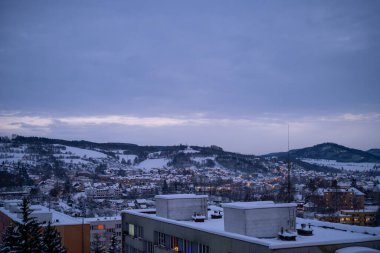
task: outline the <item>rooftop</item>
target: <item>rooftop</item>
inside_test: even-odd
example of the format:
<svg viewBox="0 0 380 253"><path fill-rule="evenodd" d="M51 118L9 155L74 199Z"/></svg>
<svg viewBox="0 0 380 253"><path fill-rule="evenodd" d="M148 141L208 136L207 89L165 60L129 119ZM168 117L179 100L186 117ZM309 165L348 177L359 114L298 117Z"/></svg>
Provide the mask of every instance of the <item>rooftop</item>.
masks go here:
<svg viewBox="0 0 380 253"><path fill-rule="evenodd" d="M297 235L296 241L282 241L276 238L265 238L265 239L242 235L236 233L226 232L224 229L224 218L220 219L211 219L211 215L214 210L218 211L223 209L219 207L211 206L211 211L208 212L209 219L202 222L184 221L180 221L159 217L154 213L155 209L133 210L127 210L123 212L126 213L159 221L186 227L201 231L215 234L244 241L267 246L271 249L301 247L323 245L360 242L380 240L380 227L362 227L350 225L340 224L297 218L296 220L297 228L301 228L301 224L310 224L313 231L314 236L303 236Z"/></svg>
<svg viewBox="0 0 380 253"><path fill-rule="evenodd" d="M55 226L66 225L73 225L82 224L82 220L79 218L75 218L60 212L58 212L52 209L47 208L47 207L39 205L33 205L30 207L33 211L34 210L32 214L34 213L38 213L42 214L44 213L49 214L50 212L52 216L51 220L51 224ZM6 215L11 219L16 222L20 223L23 221L17 215L19 212L10 211L4 207L0 207L0 212L4 213Z"/></svg>
<svg viewBox="0 0 380 253"><path fill-rule="evenodd" d="M203 198L208 198L208 195L204 195L188 194L171 194L167 195L157 195L156 194L155 199L186 199Z"/></svg>
<svg viewBox="0 0 380 253"><path fill-rule="evenodd" d="M295 203L281 203L279 204L272 201L257 201L255 202L237 202L222 204L222 207L234 208L239 209L248 209L267 208L271 208L290 207L294 207L298 205Z"/></svg>

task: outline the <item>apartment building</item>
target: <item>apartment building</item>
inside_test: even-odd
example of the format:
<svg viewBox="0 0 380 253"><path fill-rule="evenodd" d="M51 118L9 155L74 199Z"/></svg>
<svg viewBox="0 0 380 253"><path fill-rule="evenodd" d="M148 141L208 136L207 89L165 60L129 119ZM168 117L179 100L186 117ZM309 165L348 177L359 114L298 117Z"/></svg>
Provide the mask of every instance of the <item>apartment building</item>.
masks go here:
<svg viewBox="0 0 380 253"><path fill-rule="evenodd" d="M156 195L156 209L130 210L122 212L122 244L124 253L167 253L171 252L192 253L206 253L277 252L286 253L295 252L300 253L304 252L311 253L334 252L338 249L351 246L360 246L380 249L380 231L376 228L368 228L361 230L356 226L328 223L319 221L295 218L296 204L290 203L274 203L270 201L256 202L239 202L223 204L222 208L213 206L207 207L207 195L181 194L179 195ZM338 225L343 227L333 227Z"/></svg>
<svg viewBox="0 0 380 253"><path fill-rule="evenodd" d="M115 217L108 217L86 218L84 222L90 224L90 243L93 248L97 242L104 248L108 249L111 244L111 239L114 234L120 249L121 249L121 241L122 235L121 237L122 232L121 225L121 219L120 215Z"/></svg>

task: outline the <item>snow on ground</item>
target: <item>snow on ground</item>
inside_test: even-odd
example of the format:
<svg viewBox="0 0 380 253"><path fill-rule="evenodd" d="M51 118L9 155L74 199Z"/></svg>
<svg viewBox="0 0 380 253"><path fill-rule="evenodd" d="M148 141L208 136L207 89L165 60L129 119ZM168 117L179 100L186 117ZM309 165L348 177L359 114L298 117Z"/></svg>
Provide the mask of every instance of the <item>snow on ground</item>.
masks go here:
<svg viewBox="0 0 380 253"><path fill-rule="evenodd" d="M127 162L129 159L133 164L134 159L138 156L134 155L120 155L122 154L118 155L119 157L119 159L120 163L123 158L125 158L123 159Z"/></svg>
<svg viewBox="0 0 380 253"><path fill-rule="evenodd" d="M81 157L87 156L85 157L89 158L106 158L107 156L106 154L96 151L85 149L77 148L75 147L65 146L66 148L66 150L62 150L63 153L68 152L73 153L71 154Z"/></svg>
<svg viewBox="0 0 380 253"><path fill-rule="evenodd" d="M303 161L312 164L331 167L339 169L342 169L350 171L367 171L373 169L375 165L379 166L380 164L374 163L348 163L338 162L334 160L313 159L312 159L300 159Z"/></svg>
<svg viewBox="0 0 380 253"><path fill-rule="evenodd" d="M188 148L182 151L182 152L187 154L188 153L198 153L200 152L189 147L186 147Z"/></svg>
<svg viewBox="0 0 380 253"><path fill-rule="evenodd" d="M65 158L60 160L64 161L66 163L71 164L69 163L78 164L86 164L90 162L88 161L83 160L81 159L77 159Z"/></svg>
<svg viewBox="0 0 380 253"><path fill-rule="evenodd" d="M85 198L87 198L87 194L84 192L78 192L80 193L75 193L72 197L73 200L77 200L82 197Z"/></svg>
<svg viewBox="0 0 380 253"><path fill-rule="evenodd" d="M5 152L7 153L0 153L0 162L4 162L3 161L11 163L13 162L17 163L18 161L22 160L25 154L23 153L11 153Z"/></svg>
<svg viewBox="0 0 380 253"><path fill-rule="evenodd" d="M143 161L136 166L136 168L148 170L156 168L162 168L166 167L168 162L169 162L169 159L161 158L157 159L147 159Z"/></svg>

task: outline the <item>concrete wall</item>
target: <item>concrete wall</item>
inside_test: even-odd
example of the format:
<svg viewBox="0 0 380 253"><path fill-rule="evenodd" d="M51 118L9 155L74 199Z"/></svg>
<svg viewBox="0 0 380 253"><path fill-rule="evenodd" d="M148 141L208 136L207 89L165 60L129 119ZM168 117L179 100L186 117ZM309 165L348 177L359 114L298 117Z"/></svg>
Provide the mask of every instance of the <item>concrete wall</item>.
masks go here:
<svg viewBox="0 0 380 253"><path fill-rule="evenodd" d="M225 231L237 233L249 236L265 238L266 237L277 237L278 233L281 229L282 226L285 232L286 229L290 230L295 228L295 213L296 207L279 207L247 209L243 209L224 207L224 217Z"/></svg>
<svg viewBox="0 0 380 253"><path fill-rule="evenodd" d="M161 217L177 220L191 220L194 212L207 216L207 198L196 198L174 199L165 199L157 198L156 201L157 215Z"/></svg>
<svg viewBox="0 0 380 253"><path fill-rule="evenodd" d="M161 199L159 198L155 200L156 208L157 215L161 217L168 218L168 200L166 199Z"/></svg>
<svg viewBox="0 0 380 253"><path fill-rule="evenodd" d="M245 235L246 233L246 228L245 223L246 225L245 216L245 210L243 209L229 208L225 208L223 209L224 217L224 227L226 232L231 232Z"/></svg>

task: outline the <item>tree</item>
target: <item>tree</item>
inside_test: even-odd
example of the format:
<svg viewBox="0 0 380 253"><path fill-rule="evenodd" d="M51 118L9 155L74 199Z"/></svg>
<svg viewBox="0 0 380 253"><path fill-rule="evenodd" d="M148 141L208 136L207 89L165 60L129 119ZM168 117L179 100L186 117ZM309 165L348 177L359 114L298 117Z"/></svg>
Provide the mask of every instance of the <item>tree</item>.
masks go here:
<svg viewBox="0 0 380 253"><path fill-rule="evenodd" d="M91 251L94 253L103 253L105 252L101 242L99 234L96 234L94 240L93 244L91 248Z"/></svg>
<svg viewBox="0 0 380 253"><path fill-rule="evenodd" d="M103 174L107 174L105 172L107 169L107 165L105 164L102 164L98 165L95 169L95 173L99 175L100 174L105 175Z"/></svg>
<svg viewBox="0 0 380 253"><path fill-rule="evenodd" d="M44 250L47 253L47 252L52 253L66 253L66 251L64 247L62 246L61 241L61 236L53 226L51 226L51 222L49 221L48 225L45 229L43 236L43 242L45 247Z"/></svg>
<svg viewBox="0 0 380 253"><path fill-rule="evenodd" d="M24 197L21 207L22 219L21 223L14 224L14 225L7 228L6 233L3 238L3 244L0 252L25 253L35 253L40 252L44 247L43 242L41 236L41 231L39 225L36 221L35 218L31 217L32 210L30 208L29 200Z"/></svg>
<svg viewBox="0 0 380 253"><path fill-rule="evenodd" d="M40 227L38 223L34 217L31 217L32 210L30 208L30 204L28 199L24 198L21 206L22 218L22 222L19 226L19 230L21 235L20 239L20 247L22 248L22 252L28 253L41 252L42 244L42 240L40 231Z"/></svg>
<svg viewBox="0 0 380 253"><path fill-rule="evenodd" d="M111 242L110 246L108 250L108 253L119 253L120 251L119 245L117 241L116 235L117 234L113 233L111 238Z"/></svg>
<svg viewBox="0 0 380 253"><path fill-rule="evenodd" d="M163 194L168 193L169 188L167 183L165 179L162 187L162 192L165 193Z"/></svg>
<svg viewBox="0 0 380 253"><path fill-rule="evenodd" d="M54 198L58 197L60 195L61 191L62 190L60 185L57 182L54 186L54 188L53 188L49 191L49 195Z"/></svg>
<svg viewBox="0 0 380 253"><path fill-rule="evenodd" d="M9 226L8 226L2 238L3 244L1 245L0 252L1 253L21 252L22 250L19 245L21 235L18 229L18 226L16 226L13 224Z"/></svg>

